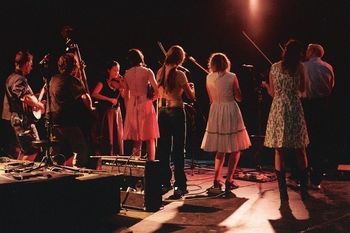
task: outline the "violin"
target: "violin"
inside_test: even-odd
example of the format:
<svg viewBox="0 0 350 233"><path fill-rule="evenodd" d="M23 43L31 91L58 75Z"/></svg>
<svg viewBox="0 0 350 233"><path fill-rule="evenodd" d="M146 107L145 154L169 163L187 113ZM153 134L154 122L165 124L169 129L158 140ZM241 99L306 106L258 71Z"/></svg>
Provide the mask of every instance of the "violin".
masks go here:
<svg viewBox="0 0 350 233"><path fill-rule="evenodd" d="M118 75L118 76L111 79L109 79L108 78L107 83L112 90L115 91L121 88L122 85L121 84L123 77L120 75Z"/></svg>

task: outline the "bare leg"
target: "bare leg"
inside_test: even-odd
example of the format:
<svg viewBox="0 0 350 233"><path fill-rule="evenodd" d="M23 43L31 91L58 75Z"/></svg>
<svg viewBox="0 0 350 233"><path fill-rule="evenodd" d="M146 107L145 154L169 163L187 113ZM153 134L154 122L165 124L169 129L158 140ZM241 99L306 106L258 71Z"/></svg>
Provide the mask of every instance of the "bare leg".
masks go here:
<svg viewBox="0 0 350 233"><path fill-rule="evenodd" d="M229 157L228 168L227 177L226 179L229 183L232 180L240 158L240 151L235 152L231 153Z"/></svg>
<svg viewBox="0 0 350 233"><path fill-rule="evenodd" d="M226 153L218 152L216 153L215 162L215 168L214 181L221 181L221 175L224 162L225 154Z"/></svg>
<svg viewBox="0 0 350 233"><path fill-rule="evenodd" d="M152 140L147 141L147 153L148 161L152 161L155 160L155 139L150 139Z"/></svg>
<svg viewBox="0 0 350 233"><path fill-rule="evenodd" d="M275 169L278 171L282 171L282 170L284 171L285 170L284 157L282 149L278 148L276 149L275 150Z"/></svg>

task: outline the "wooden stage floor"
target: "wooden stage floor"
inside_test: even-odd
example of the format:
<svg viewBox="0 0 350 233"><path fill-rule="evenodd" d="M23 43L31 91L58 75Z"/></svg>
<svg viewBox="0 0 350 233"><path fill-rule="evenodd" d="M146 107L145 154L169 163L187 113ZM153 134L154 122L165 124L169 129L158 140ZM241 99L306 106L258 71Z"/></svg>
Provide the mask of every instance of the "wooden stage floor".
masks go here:
<svg viewBox="0 0 350 233"><path fill-rule="evenodd" d="M109 232L130 232L139 233L154 232L158 233L183 232L221 232L244 233L290 233L294 232L331 233L341 233L350 232L350 179L328 178L323 181L321 190L309 190L311 197L308 201L302 201L295 184L292 180L288 180L288 191L290 198L289 205L280 206L277 181L265 182L254 182L242 180L236 180L240 187L233 192L237 197L208 197L205 190L212 185L213 166L205 165L193 168L186 168L190 193L180 200L169 200L172 194L172 190L163 196L163 206L159 211L151 213L132 209L124 209L113 219L123 221L125 225ZM127 219L132 219L129 224Z"/></svg>
<svg viewBox="0 0 350 233"><path fill-rule="evenodd" d="M1 193L1 223L0 232L33 232L92 233L121 233L132 232L136 233L207 232L260 233L290 233L294 232L329 233L341 233L350 232L350 182L348 177L327 177L322 184L322 190L309 190L311 197L308 201L302 201L296 186L292 180L288 180L288 191L290 200L288 205L280 206L277 181L261 182L256 182L244 180L236 180L240 187L233 191L234 195L227 197L221 195L208 197L206 190L212 185L213 171L213 166L212 162L197 164L191 169L190 164L186 168L189 193L182 200L171 200L172 190L162 196L162 207L157 211L151 212L138 209L123 207L119 210L115 205L119 203L119 194L116 190L120 186L114 178L97 175L87 175L77 183L76 178L69 175L64 179L58 179L59 183L54 186L37 182L37 188L33 190L31 185L21 186L16 185L14 191ZM1 191L6 190L8 186L0 185ZM17 226L24 223L28 225ZM22 220L27 217L27 221Z"/></svg>

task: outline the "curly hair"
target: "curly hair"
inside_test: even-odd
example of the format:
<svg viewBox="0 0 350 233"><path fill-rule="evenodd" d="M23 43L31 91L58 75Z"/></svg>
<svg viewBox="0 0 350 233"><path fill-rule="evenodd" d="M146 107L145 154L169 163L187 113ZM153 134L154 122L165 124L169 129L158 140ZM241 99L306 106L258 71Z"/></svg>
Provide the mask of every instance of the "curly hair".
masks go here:
<svg viewBox="0 0 350 233"><path fill-rule="evenodd" d="M70 53L67 53L61 56L60 57L58 61L58 69L61 74L71 74L74 69L78 68L78 64L74 54Z"/></svg>

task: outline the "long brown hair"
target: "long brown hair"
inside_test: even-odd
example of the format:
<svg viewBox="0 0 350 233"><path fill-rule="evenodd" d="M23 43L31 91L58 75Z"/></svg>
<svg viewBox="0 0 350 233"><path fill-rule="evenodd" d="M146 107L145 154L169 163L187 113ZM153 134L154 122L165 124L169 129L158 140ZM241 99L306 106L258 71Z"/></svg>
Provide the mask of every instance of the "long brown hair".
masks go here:
<svg viewBox="0 0 350 233"><path fill-rule="evenodd" d="M282 68L287 71L290 75L294 75L298 69L303 57L303 47L300 42L294 39L290 39L287 43L283 54L282 63Z"/></svg>
<svg viewBox="0 0 350 233"><path fill-rule="evenodd" d="M163 86L166 92L170 92L175 89L176 83L176 70L177 66L181 65L183 62L185 58L185 52L181 46L177 45L172 45L174 46L170 47L166 54L166 56L162 68L159 82L159 86ZM165 77L165 66L168 65L177 65L169 71L167 79Z"/></svg>

